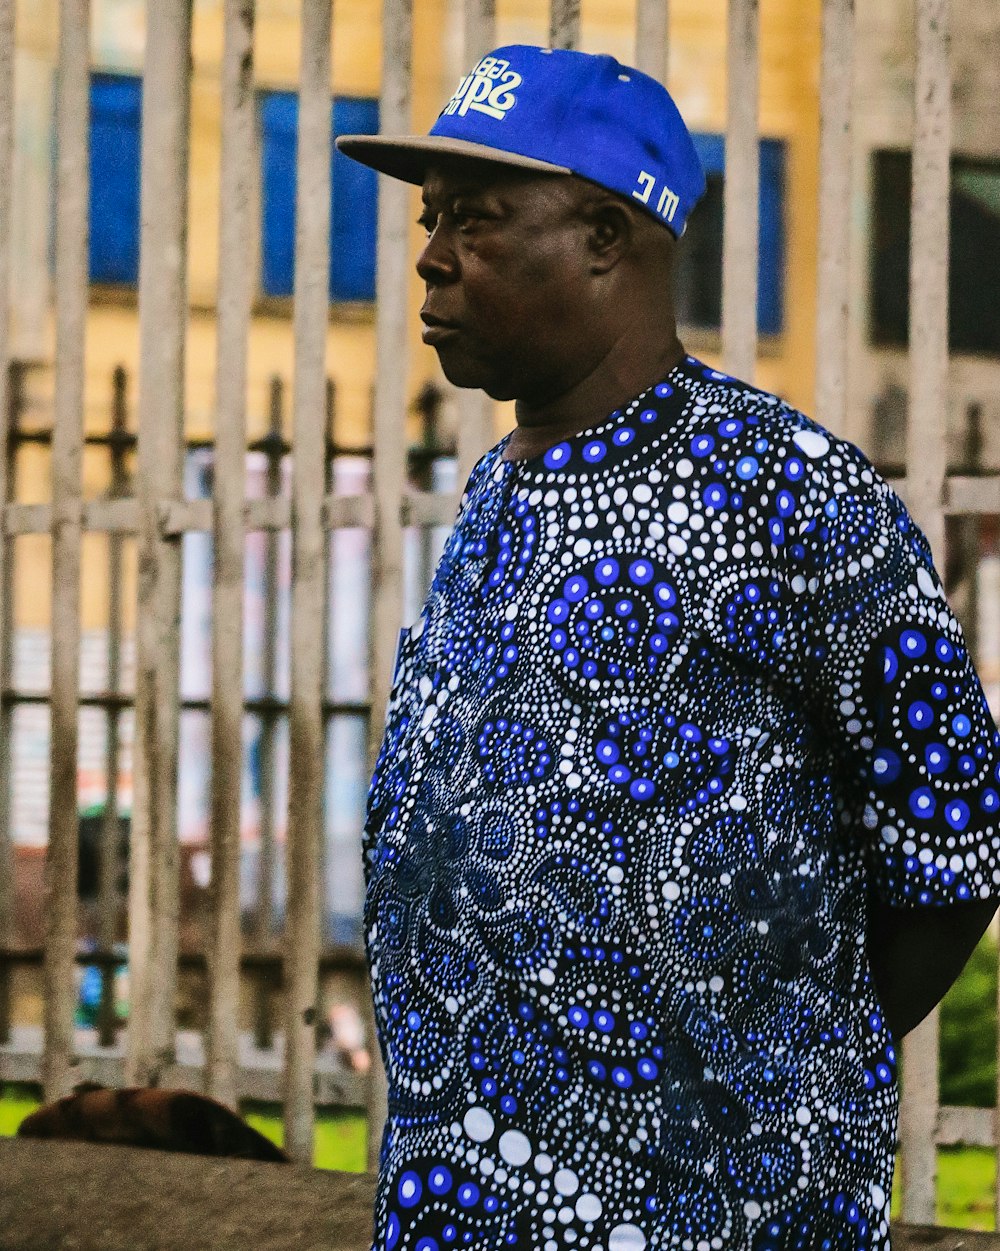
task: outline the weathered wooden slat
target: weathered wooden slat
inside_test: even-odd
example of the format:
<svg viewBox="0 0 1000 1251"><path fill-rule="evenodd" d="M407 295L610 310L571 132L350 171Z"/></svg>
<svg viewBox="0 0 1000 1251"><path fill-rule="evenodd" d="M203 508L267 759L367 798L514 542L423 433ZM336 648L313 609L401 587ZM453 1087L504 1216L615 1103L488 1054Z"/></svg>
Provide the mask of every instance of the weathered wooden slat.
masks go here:
<svg viewBox="0 0 1000 1251"><path fill-rule="evenodd" d="M212 646L211 918L209 1008L206 1066L207 1094L235 1106L240 985L239 961L241 944L239 868L241 825L243 689L244 507L246 472L246 388L253 269L245 262L253 247L254 206L255 104L253 77L254 0L225 0L222 81L222 125L215 452L213 482L214 528Z"/></svg>
<svg viewBox="0 0 1000 1251"><path fill-rule="evenodd" d="M482 392L477 390L459 389L456 397L458 422L457 439L459 480L464 482L474 464L493 442L493 402ZM463 13L463 63L469 71L482 56L496 45L496 0L464 0Z"/></svg>
<svg viewBox="0 0 1000 1251"><path fill-rule="evenodd" d="M669 0L637 0L636 13L636 28L635 63L636 67L666 85L668 81L669 49Z"/></svg>
<svg viewBox="0 0 1000 1251"><path fill-rule="evenodd" d="M7 293L10 289L14 150L14 62L15 0L0 0L0 518L4 516L13 481L13 466L8 455L11 407L10 306ZM13 852L10 827L11 749L11 708L0 708L0 943L8 943L12 937L13 917ZM12 641L13 544L0 532L0 690L9 684ZM10 1024L10 978L6 968L0 968L0 1044L7 1038Z"/></svg>
<svg viewBox="0 0 1000 1251"><path fill-rule="evenodd" d="M289 811L287 852L288 898L285 926L285 976L286 1086L284 1106L285 1146L293 1158L307 1163L312 1157L314 1116L312 1093L318 984L316 969L320 940L319 874L323 783L322 667L325 570L322 507L324 492L324 426L328 305L331 131L330 80L331 52L331 6L328 0L306 0L303 5L298 130L294 309L295 365L293 412L293 553Z"/></svg>
<svg viewBox="0 0 1000 1251"><path fill-rule="evenodd" d="M279 1050L272 1048L262 1050L255 1046L253 1036L242 1031L238 1037L239 1049L235 1080L237 1099L274 1103L281 1102L283 1090L282 1058ZM319 1106L357 1109L364 1103L365 1079L339 1065L328 1051L318 1056L313 1081L313 1101ZM0 1079L13 1083L39 1083L42 1069L42 1031L30 1026L15 1026L10 1046L0 1047ZM164 1066L160 1075L163 1088L181 1088L204 1092L206 1088L206 1058L202 1035L193 1031L178 1031L176 1054L173 1063ZM76 1079L118 1088L126 1084L124 1059L121 1045L117 1041L109 1047L94 1046L88 1039L78 1038Z"/></svg>
<svg viewBox="0 0 1000 1251"><path fill-rule="evenodd" d="M910 276L910 401L907 437L907 502L928 538L941 568L944 560L944 503L948 398L948 271L950 152L949 0L916 0L917 42ZM936 1012L903 1041L903 1095L900 1122L904 1220L931 1225L935 1219L937 1159L932 1139L938 1112L938 1017Z"/></svg>
<svg viewBox="0 0 1000 1251"><path fill-rule="evenodd" d="M77 786L82 524L82 472L85 328L88 298L89 88L89 0L59 0L59 54L56 103L57 153L55 208L55 309L56 345L52 469L52 592L49 799L49 836L45 867L46 959L42 982L46 1040L43 1087L48 1101L69 1093L73 1086L74 963L77 929Z"/></svg>
<svg viewBox="0 0 1000 1251"><path fill-rule="evenodd" d="M274 891L277 867L275 827L277 719L273 714L261 717L260 736L260 769L261 783L259 805L260 818L255 937L257 952L270 952L274 939ZM278 535L272 531L265 536L264 595L264 621L261 671L264 695L272 698L276 693L278 681L279 577L279 554ZM282 482L283 390L280 379L274 377L271 381L268 438L272 448L268 455L266 482L267 503L280 497ZM272 1038L272 1019L265 984L258 982L255 1032L258 1046L269 1046Z"/></svg>
<svg viewBox="0 0 1000 1251"><path fill-rule="evenodd" d="M402 503L402 522L404 526L412 525L424 527L449 526L453 523L460 496L450 493L411 491L404 496Z"/></svg>
<svg viewBox="0 0 1000 1251"><path fill-rule="evenodd" d="M759 0L729 0L727 58L727 116L724 203L722 302L722 348L724 369L734 375L752 382L756 363L759 215Z"/></svg>
<svg viewBox="0 0 1000 1251"><path fill-rule="evenodd" d="M373 765L382 731L403 604L403 540L399 509L406 482L406 446L407 300L409 268L409 191L404 183L383 179L380 186L377 253L376 374L373 409L373 442L376 450L372 476L374 513L372 539L372 584L369 671L371 707L375 711L369 723L368 756ZM413 14L412 0L384 0L382 11L382 65L381 132L397 135L408 131L411 107ZM368 994L363 996L373 1061L369 1084L368 1119L369 1164L375 1168L386 1111L385 1079L373 1033L375 1027Z"/></svg>
<svg viewBox="0 0 1000 1251"><path fill-rule="evenodd" d="M174 999L178 937L178 853L176 823L178 736L180 544L163 540L160 523L161 501L180 498L182 489L186 308L187 198L189 158L189 87L191 0L159 0L149 7L143 87L139 299L140 347L137 498L138 514L138 602L136 640L136 698L129 898L130 996L128 1067L130 1083L149 1084L174 1051Z"/></svg>
<svg viewBox="0 0 1000 1251"><path fill-rule="evenodd" d="M854 56L854 0L824 0L822 28L819 237L817 310L816 397L816 418L829 429L843 436L847 431L848 327L849 309L852 160L852 99Z"/></svg>
<svg viewBox="0 0 1000 1251"><path fill-rule="evenodd" d="M157 509L160 538L175 539L187 533L210 533L213 528L213 505L210 499L164 500ZM139 530L139 508L136 500L108 498L84 502L83 511L83 528L87 531L133 536ZM328 529L371 527L373 519L372 495L334 495L325 496L322 510L323 524ZM280 531L290 529L292 512L290 500L283 497L248 499L243 506L243 523L247 531ZM4 516L4 533L9 536L50 533L51 525L51 506L46 504L7 504Z"/></svg>
<svg viewBox="0 0 1000 1251"><path fill-rule="evenodd" d="M550 23L549 38L550 46L554 48L574 49L579 45L581 21L581 0L550 0Z"/></svg>
<svg viewBox="0 0 1000 1251"><path fill-rule="evenodd" d="M912 178L910 297L910 399L907 435L907 482L909 506L928 537L938 562L944 561L943 506L946 470L946 416L949 410L948 379L948 301L951 117L951 75L949 59L949 0L917 0L917 60Z"/></svg>
<svg viewBox="0 0 1000 1251"><path fill-rule="evenodd" d="M979 477L970 477L955 475L948 478L945 485L945 510L948 515L977 514L1000 514L1000 476L990 475Z"/></svg>
<svg viewBox="0 0 1000 1251"><path fill-rule="evenodd" d="M463 0L463 63L466 73L488 52L496 45L496 0Z"/></svg>
<svg viewBox="0 0 1000 1251"><path fill-rule="evenodd" d="M944 492L944 510L947 515L1000 513L1000 475L969 476L960 474L947 477ZM122 536L137 534L139 510L135 500L108 498L83 503L83 530ZM213 507L210 499L165 501L158 510L161 538L177 538L187 533L211 532L213 525ZM454 516L455 497L449 493L410 491L399 501L402 524L448 525ZM372 527L374 511L372 495L326 495L322 510L323 526L328 529ZM243 506L243 520L246 531L276 532L290 528L292 507L287 497L248 499ZM52 509L48 504L7 504L4 516L3 534L10 537L51 532ZM890 485L906 497L911 489L905 479L892 479Z"/></svg>
<svg viewBox="0 0 1000 1251"><path fill-rule="evenodd" d="M346 496L332 495L326 497L324 505L324 523L329 529L348 528L371 528L374 523L374 503L371 495Z"/></svg>

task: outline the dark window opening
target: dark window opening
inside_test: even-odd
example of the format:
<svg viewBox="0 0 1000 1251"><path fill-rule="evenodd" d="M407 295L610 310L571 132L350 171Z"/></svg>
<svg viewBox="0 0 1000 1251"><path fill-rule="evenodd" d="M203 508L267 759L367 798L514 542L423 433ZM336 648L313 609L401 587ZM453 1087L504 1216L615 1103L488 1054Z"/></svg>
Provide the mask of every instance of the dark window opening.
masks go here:
<svg viewBox="0 0 1000 1251"><path fill-rule="evenodd" d="M724 165L724 136L700 134L693 136L708 179L706 195L692 215L679 249L675 285L677 317L682 325L700 328L718 329L721 323ZM758 260L758 328L764 334L776 334L782 330L784 319L784 254L785 250L784 201L784 144L775 140L763 140L760 145L760 174Z"/></svg>
<svg viewBox="0 0 1000 1251"><path fill-rule="evenodd" d="M996 299L1000 277L1000 163L954 157L951 164L949 306L949 348L954 352L1000 355L1000 300ZM907 346L909 331L909 282L911 203L911 154L903 151L879 151L874 154L871 267L871 340L878 346Z"/></svg>

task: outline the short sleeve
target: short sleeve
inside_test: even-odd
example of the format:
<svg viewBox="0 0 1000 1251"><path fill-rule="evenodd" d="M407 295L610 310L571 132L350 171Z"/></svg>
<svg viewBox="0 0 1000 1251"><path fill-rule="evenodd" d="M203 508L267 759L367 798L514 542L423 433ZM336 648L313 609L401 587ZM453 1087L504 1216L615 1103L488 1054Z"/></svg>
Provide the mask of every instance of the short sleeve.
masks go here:
<svg viewBox="0 0 1000 1251"><path fill-rule="evenodd" d="M897 496L853 447L830 441L825 455L807 466L799 499L799 525L786 549L791 591L796 600L802 680L809 699L816 702L829 749L840 764L847 800L845 820L859 826L874 893L890 905L941 904L1000 895L1000 740L959 625L947 603L925 538Z"/></svg>

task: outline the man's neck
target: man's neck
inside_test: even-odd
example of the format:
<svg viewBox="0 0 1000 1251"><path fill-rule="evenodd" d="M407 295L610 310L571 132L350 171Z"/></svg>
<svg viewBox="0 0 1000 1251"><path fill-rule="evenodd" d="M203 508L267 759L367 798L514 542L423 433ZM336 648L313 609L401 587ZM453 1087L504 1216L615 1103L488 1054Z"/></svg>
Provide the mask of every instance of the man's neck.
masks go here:
<svg viewBox="0 0 1000 1251"><path fill-rule="evenodd" d="M504 451L504 459L511 461L533 459L557 444L603 422L609 414L661 379L684 358L684 349L675 335L657 352L625 351L621 360L611 356L576 385L554 399L536 405L524 400L518 400L515 408L517 424Z"/></svg>

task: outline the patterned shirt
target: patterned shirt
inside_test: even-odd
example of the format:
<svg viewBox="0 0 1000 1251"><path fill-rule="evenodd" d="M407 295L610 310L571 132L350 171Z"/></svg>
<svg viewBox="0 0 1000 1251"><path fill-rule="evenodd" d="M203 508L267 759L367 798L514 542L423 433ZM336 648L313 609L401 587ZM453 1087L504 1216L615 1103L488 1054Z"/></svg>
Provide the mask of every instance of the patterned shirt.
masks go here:
<svg viewBox="0 0 1000 1251"><path fill-rule="evenodd" d="M862 454L776 399L687 358L662 381L599 426L526 461L503 461L503 442L474 469L421 617L402 635L384 742L371 788L366 838L366 934L390 1098L374 1224L376 1251L742 1249L761 1251L886 1248L897 1110L896 1055L869 969L865 944L867 895L913 907L1000 894L998 736L922 534Z"/></svg>

